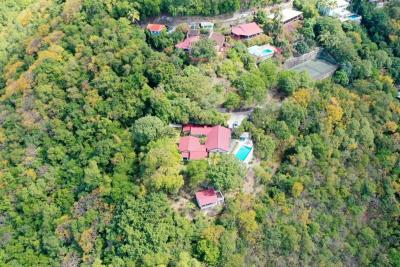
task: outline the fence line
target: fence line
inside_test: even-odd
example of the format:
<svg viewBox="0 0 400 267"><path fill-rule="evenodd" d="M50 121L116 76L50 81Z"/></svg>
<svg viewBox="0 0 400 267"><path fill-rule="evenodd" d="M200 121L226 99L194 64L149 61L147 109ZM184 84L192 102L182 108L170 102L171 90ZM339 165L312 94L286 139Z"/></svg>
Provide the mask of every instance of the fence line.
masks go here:
<svg viewBox="0 0 400 267"><path fill-rule="evenodd" d="M285 69L289 69L307 61L315 59L321 55L322 49L320 48L316 48L310 52L302 55L298 57L294 57L289 59L285 61L284 66Z"/></svg>

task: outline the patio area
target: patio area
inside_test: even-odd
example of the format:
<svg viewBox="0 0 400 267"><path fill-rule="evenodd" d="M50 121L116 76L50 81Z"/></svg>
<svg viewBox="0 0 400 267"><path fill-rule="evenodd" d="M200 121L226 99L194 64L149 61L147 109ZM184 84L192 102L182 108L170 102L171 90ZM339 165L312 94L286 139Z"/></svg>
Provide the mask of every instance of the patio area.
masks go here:
<svg viewBox="0 0 400 267"><path fill-rule="evenodd" d="M230 153L234 155L235 155L235 157L248 166L249 166L253 159L253 154L254 150L253 143L251 139L250 135L248 132L244 132L240 137L239 139L232 140Z"/></svg>

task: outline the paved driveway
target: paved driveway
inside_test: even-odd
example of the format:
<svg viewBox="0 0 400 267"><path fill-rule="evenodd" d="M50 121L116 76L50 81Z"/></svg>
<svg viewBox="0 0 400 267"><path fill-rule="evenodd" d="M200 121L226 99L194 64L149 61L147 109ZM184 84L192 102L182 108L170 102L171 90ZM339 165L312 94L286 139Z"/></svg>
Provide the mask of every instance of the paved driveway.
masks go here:
<svg viewBox="0 0 400 267"><path fill-rule="evenodd" d="M248 110L250 111L236 112L228 112L227 114L231 115L230 116L227 122L229 127L229 128L233 128L233 126L236 122L240 127L240 125L244 119L248 118L253 111L254 110Z"/></svg>

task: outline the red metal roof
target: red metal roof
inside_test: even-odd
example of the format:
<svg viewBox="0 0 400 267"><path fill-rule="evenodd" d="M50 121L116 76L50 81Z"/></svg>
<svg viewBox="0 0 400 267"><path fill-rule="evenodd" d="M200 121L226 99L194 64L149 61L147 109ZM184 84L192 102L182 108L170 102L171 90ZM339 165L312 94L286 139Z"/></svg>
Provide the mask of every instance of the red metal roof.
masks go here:
<svg viewBox="0 0 400 267"><path fill-rule="evenodd" d="M152 32L160 32L165 29L165 25L161 24L148 24L147 27L148 30Z"/></svg>
<svg viewBox="0 0 400 267"><path fill-rule="evenodd" d="M204 151L191 151L189 154L189 155L188 159L193 160L197 160L204 159L208 157L208 153L205 149Z"/></svg>
<svg viewBox="0 0 400 267"><path fill-rule="evenodd" d="M213 127L212 127L211 131L208 133L206 143L205 145L208 151L216 149L224 150L225 151L229 151L229 148L231 140L231 130L225 127L218 125Z"/></svg>
<svg viewBox="0 0 400 267"><path fill-rule="evenodd" d="M212 127L211 127L204 125L186 124L188 125L184 125L182 129L183 132L189 134L196 136L203 136L201 135L207 136L210 131L211 131Z"/></svg>
<svg viewBox="0 0 400 267"><path fill-rule="evenodd" d="M200 151L205 150L205 147L200 144L200 139L196 137L190 136L185 136L180 138L179 147L179 149L181 152L186 151Z"/></svg>
<svg viewBox="0 0 400 267"><path fill-rule="evenodd" d="M229 150L231 139L231 130L225 127L218 125L213 127L188 124L189 125L184 125L182 129L184 133L192 135L193 136L187 136L181 137L179 144L179 149L181 153L182 157L189 159L202 159L208 157L208 152L214 150L220 150L228 152ZM194 136L207 136L205 145L202 145L199 138Z"/></svg>
<svg viewBox="0 0 400 267"><path fill-rule="evenodd" d="M200 136L207 136L212 129L212 127L204 126L196 126L191 128L190 133L191 135Z"/></svg>
<svg viewBox="0 0 400 267"><path fill-rule="evenodd" d="M200 139L196 137L190 136L185 136L180 138L179 146L179 150L181 153L182 157L189 159L203 159L207 157L208 155L207 151L205 146L200 144Z"/></svg>
<svg viewBox="0 0 400 267"><path fill-rule="evenodd" d="M185 158L189 159L190 157L190 156L189 152L181 152L181 156L184 158Z"/></svg>
<svg viewBox="0 0 400 267"><path fill-rule="evenodd" d="M196 195L196 199L200 207L211 204L216 203L218 200L217 194L215 190L213 189L207 189L209 190L200 191L195 194Z"/></svg>
<svg viewBox="0 0 400 267"><path fill-rule="evenodd" d="M191 127L193 127L196 125L192 124L185 124L187 125L183 125L182 130L184 133L190 133Z"/></svg>
<svg viewBox="0 0 400 267"><path fill-rule="evenodd" d="M192 45L200 39L200 37L198 36L192 36L187 38L183 41L175 45L176 48L178 48L186 50L190 49Z"/></svg>
<svg viewBox="0 0 400 267"><path fill-rule="evenodd" d="M262 33L263 32L261 28L254 22L251 23L243 24L242 24L232 28L232 32L234 35L241 36L250 36Z"/></svg>

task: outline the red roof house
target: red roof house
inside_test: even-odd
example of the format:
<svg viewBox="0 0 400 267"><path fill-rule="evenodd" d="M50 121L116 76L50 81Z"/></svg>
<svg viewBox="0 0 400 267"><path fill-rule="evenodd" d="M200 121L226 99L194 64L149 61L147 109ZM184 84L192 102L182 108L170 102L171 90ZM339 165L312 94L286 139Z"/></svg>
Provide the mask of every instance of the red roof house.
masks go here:
<svg viewBox="0 0 400 267"><path fill-rule="evenodd" d="M186 124L182 126L182 132L186 134L189 134L191 129L191 127L196 126L192 124Z"/></svg>
<svg viewBox="0 0 400 267"><path fill-rule="evenodd" d="M180 151L183 158L190 160L194 160L207 158L208 154L208 153L205 146L200 144L200 139L196 137L190 136L185 136L180 138L179 147L179 151Z"/></svg>
<svg viewBox="0 0 400 267"><path fill-rule="evenodd" d="M187 51L191 49L192 45L196 42L200 40L200 36L192 36L187 38L183 41L175 45L176 48L182 49Z"/></svg>
<svg viewBox="0 0 400 267"><path fill-rule="evenodd" d="M182 131L187 134L194 136L207 136L210 131L213 128L205 125L202 125L188 124L183 126Z"/></svg>
<svg viewBox="0 0 400 267"><path fill-rule="evenodd" d="M196 127L192 127L190 133L191 135L196 136L207 136L212 129L212 127L204 126L198 126Z"/></svg>
<svg viewBox="0 0 400 267"><path fill-rule="evenodd" d="M225 153L229 152L229 150L231 139L231 130L225 127L218 125L213 127L212 127L207 136L207 139L205 145L207 149L208 152L225 152Z"/></svg>
<svg viewBox="0 0 400 267"><path fill-rule="evenodd" d="M263 32L261 28L254 22L250 23L244 24L242 24L232 28L232 33L234 37L239 39L246 38L244 39L251 38L260 34Z"/></svg>
<svg viewBox="0 0 400 267"><path fill-rule="evenodd" d="M209 189L201 191L200 191L195 194L196 196L196 200L198 204L201 209L205 209L213 207L219 204L225 203L224 202L224 198L221 192L217 191L213 189Z"/></svg>
<svg viewBox="0 0 400 267"><path fill-rule="evenodd" d="M146 28L153 34L160 34L161 32L162 31L166 29L166 26L162 24L148 24Z"/></svg>
<svg viewBox="0 0 400 267"><path fill-rule="evenodd" d="M182 157L189 160L194 159L203 159L207 157L209 153L217 152L224 153L229 152L231 139L231 130L227 128L220 125L214 126L212 127L189 124L183 126L182 131L186 134L190 134L187 136L181 137L179 144L179 149L182 155ZM201 145L199 137L205 135L206 139L205 145Z"/></svg>

